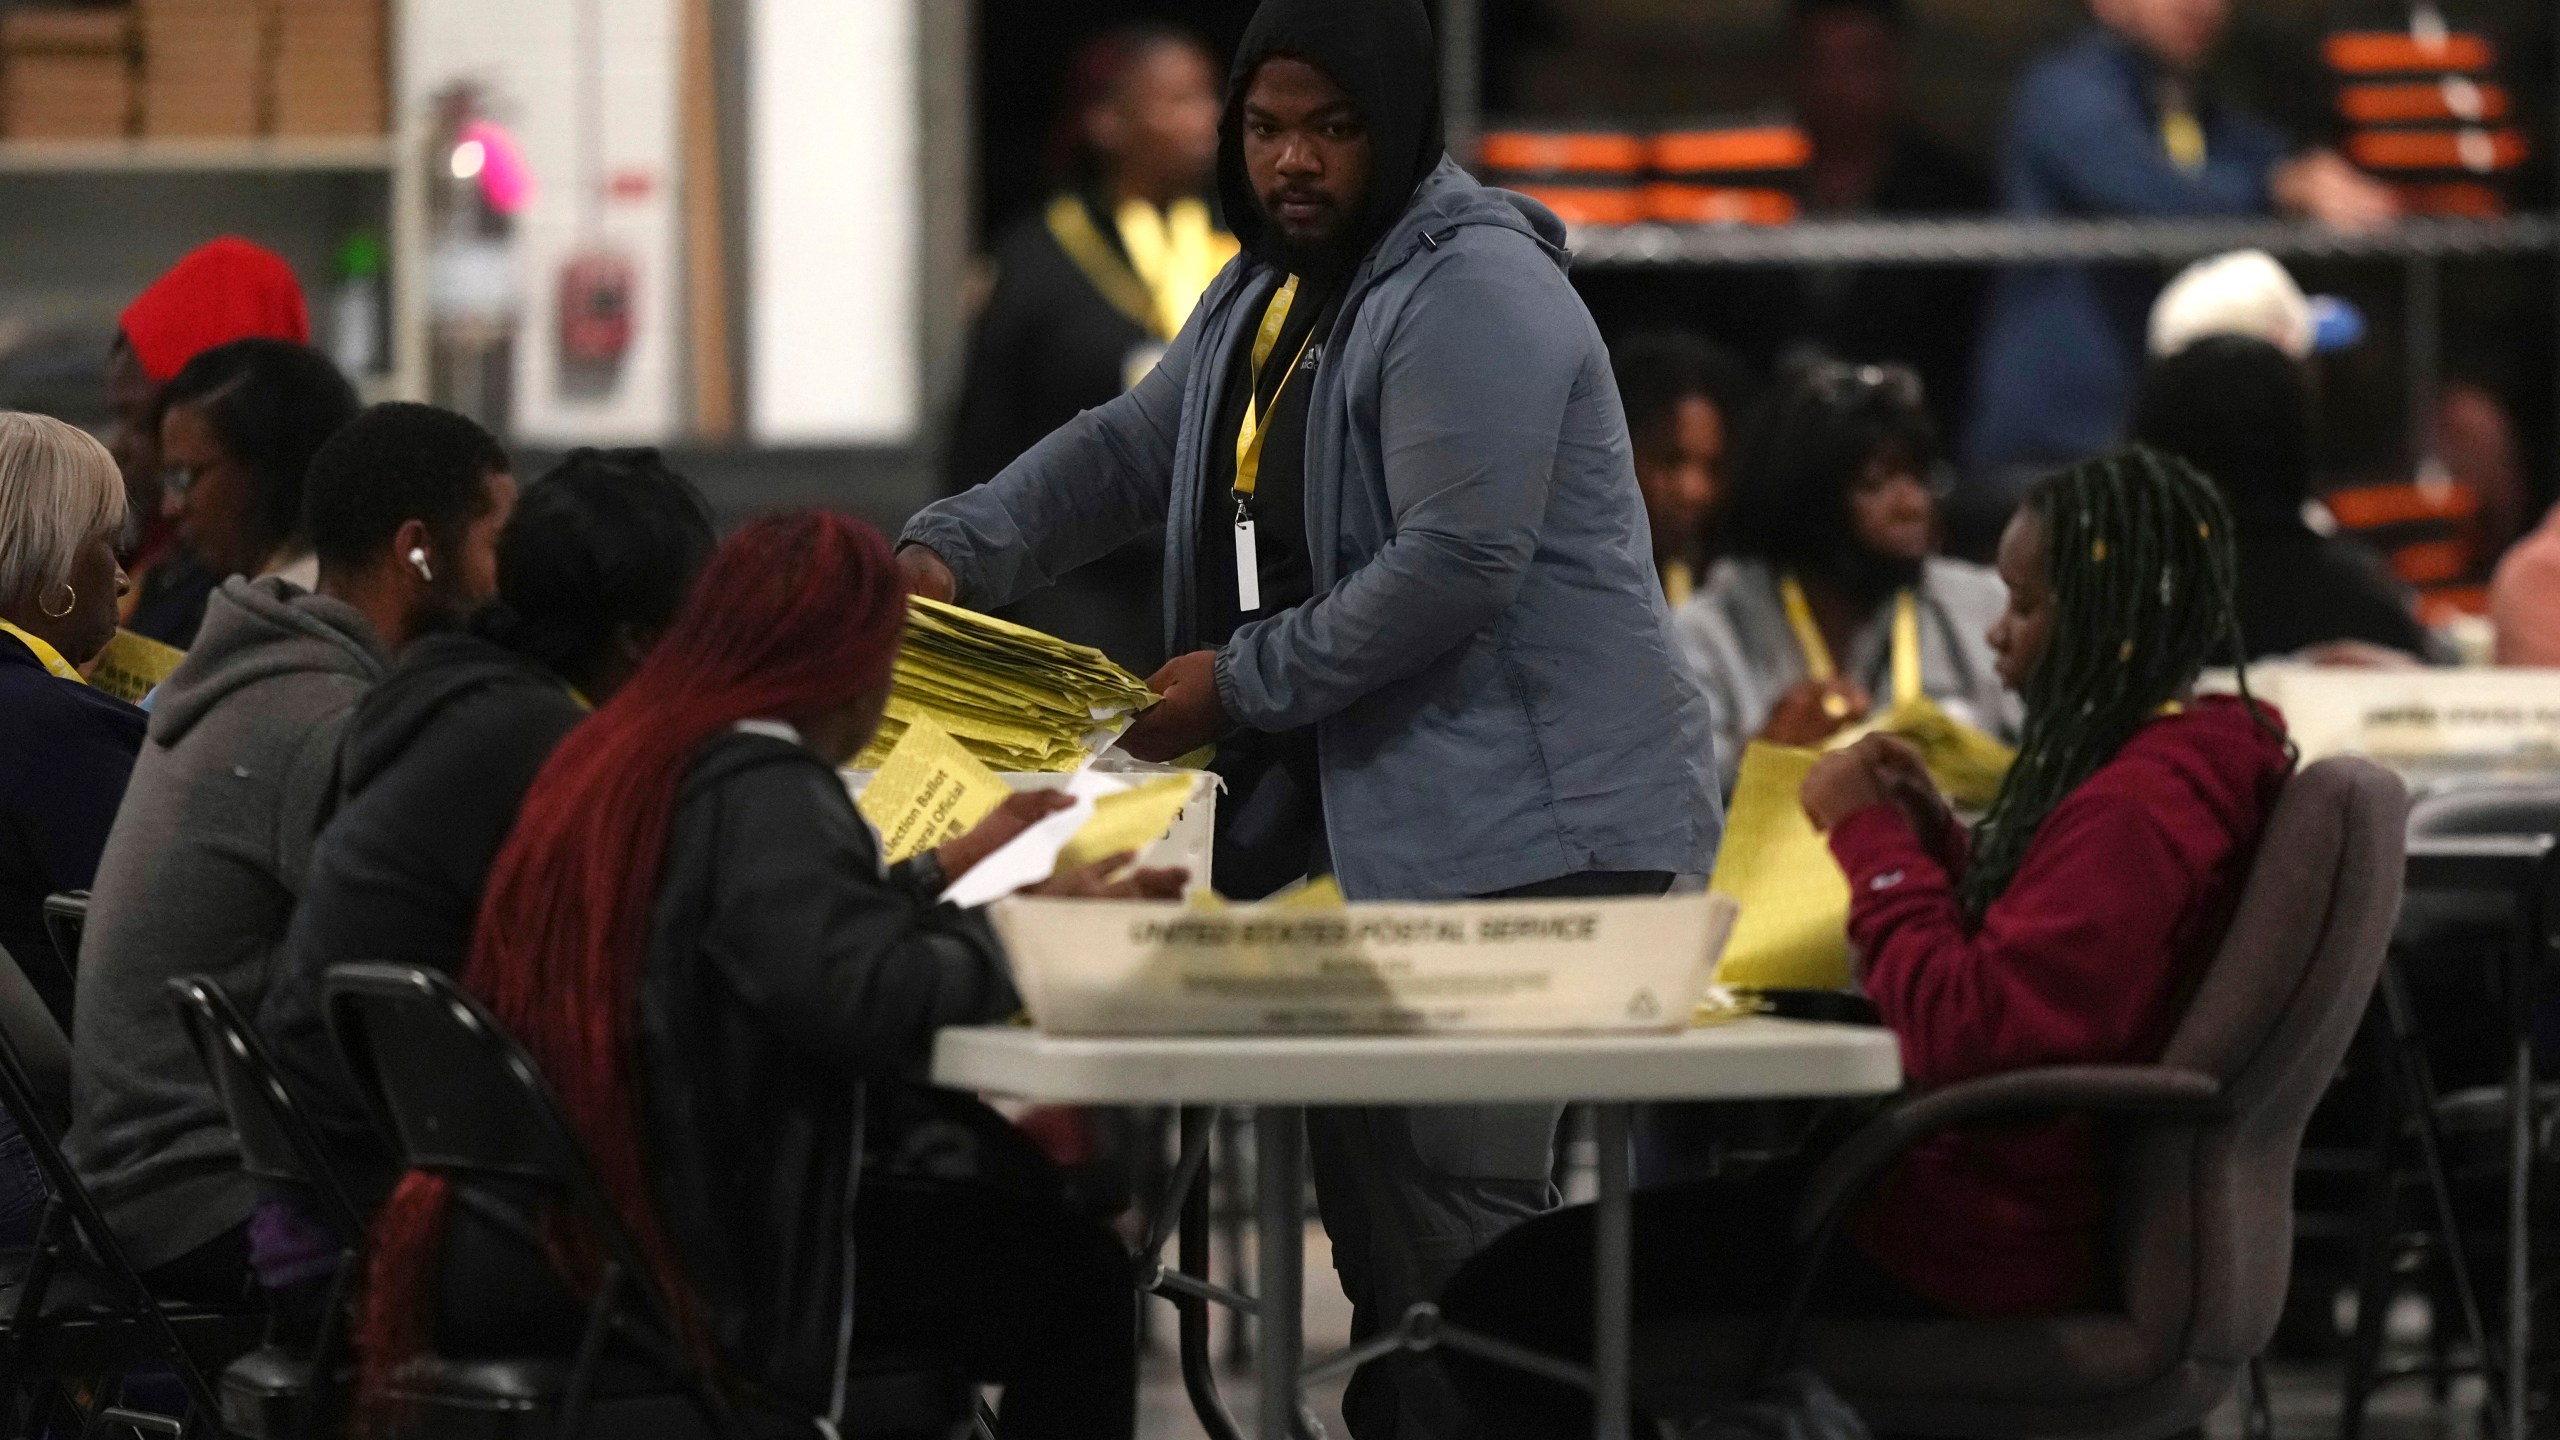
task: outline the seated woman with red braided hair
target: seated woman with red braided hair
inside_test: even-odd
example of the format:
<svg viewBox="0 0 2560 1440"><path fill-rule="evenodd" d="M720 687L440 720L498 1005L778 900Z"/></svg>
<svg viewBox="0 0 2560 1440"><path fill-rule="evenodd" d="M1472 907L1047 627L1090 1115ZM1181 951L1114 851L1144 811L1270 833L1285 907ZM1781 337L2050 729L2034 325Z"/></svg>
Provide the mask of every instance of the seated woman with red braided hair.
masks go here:
<svg viewBox="0 0 2560 1440"><path fill-rule="evenodd" d="M974 1182L865 1174L853 1215L858 1278L841 1264L860 1081L899 1085L918 1077L938 1027L1003 1019L1019 1007L1000 947L982 918L937 903L934 878L888 866L836 773L880 724L907 603L898 569L876 531L842 516L808 512L752 522L719 550L659 644L619 692L563 741L539 774L492 872L463 979L532 1054L594 1158L601 1181L678 1311L688 1344L747 1402L803 1418L827 1413L843 1288L858 1281L857 1344L937 1351L974 1379L1005 1386L1003 1436L1113 1440L1134 1430L1134 1299L1125 1251L1108 1231L1068 1214L1059 1196ZM411 1172L377 1221L360 1330L369 1406L400 1362L429 1346L446 1356L569 1352L582 1328L593 1275L562 1273L544 1251L451 1200L443 1180ZM1045 893L1108 897L1178 894L1181 872L1146 872L1112 883L1125 856L1053 879ZM1009 806L1013 830L1063 800L1046 796Z"/></svg>

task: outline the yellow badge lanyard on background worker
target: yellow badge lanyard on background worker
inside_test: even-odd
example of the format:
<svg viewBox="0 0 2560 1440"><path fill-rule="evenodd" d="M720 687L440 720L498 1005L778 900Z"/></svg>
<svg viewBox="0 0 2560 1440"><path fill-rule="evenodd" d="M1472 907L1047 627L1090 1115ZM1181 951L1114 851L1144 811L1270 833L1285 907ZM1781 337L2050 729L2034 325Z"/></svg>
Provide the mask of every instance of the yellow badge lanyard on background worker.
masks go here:
<svg viewBox="0 0 2560 1440"><path fill-rule="evenodd" d="M26 646L43 667L54 677L85 684L85 680L50 643L9 622L0 621L0 631L14 637Z"/></svg>
<svg viewBox="0 0 2560 1440"><path fill-rule="evenodd" d="M1277 345L1300 287L1298 277L1290 276L1270 301L1253 344L1243 416L1238 434L1233 492L1235 497L1234 538L1239 612L1248 615L1261 609L1256 526L1251 507L1269 420L1314 338L1313 325L1267 404L1257 405L1260 376Z"/></svg>
<svg viewBox="0 0 2560 1440"><path fill-rule="evenodd" d="M2190 177L2199 175L2206 169L2209 158L2208 138L2186 86L2175 83L2162 86L2156 101L2160 114L2160 133L2163 147L2173 166L2181 173Z"/></svg>
<svg viewBox="0 0 2560 1440"><path fill-rule="evenodd" d="M1891 636L1892 703L1899 708L1923 697L1923 678L1917 605L1914 593L1908 588L1897 593ZM1798 642L1809 678L1827 686L1838 678L1838 670L1799 581L1791 574L1780 578L1781 596L1787 618ZM1824 696L1825 714L1835 720L1846 719L1847 701L1835 692Z"/></svg>

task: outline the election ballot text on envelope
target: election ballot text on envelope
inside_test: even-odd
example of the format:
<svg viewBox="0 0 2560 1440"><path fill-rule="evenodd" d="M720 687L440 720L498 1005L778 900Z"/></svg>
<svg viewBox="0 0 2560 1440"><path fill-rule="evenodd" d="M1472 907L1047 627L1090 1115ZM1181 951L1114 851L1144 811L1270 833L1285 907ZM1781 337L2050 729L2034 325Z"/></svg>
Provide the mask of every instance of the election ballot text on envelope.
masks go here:
<svg viewBox="0 0 2560 1440"><path fill-rule="evenodd" d="M1013 791L928 714L910 723L867 787L857 796L857 805L881 835L884 859L893 865L967 833L1001 805Z"/></svg>
<svg viewBox="0 0 2560 1440"><path fill-rule="evenodd" d="M87 677L91 687L132 704L138 704L163 682L185 658L185 651L120 628L93 661Z"/></svg>
<svg viewBox="0 0 2560 1440"><path fill-rule="evenodd" d="M1669 1031L1687 1026L1734 922L1731 898L1703 893L1661 898L1334 905L1095 902L1015 896L989 912L1013 960L1017 984L1039 1028L1057 1034L1403 1033Z"/></svg>

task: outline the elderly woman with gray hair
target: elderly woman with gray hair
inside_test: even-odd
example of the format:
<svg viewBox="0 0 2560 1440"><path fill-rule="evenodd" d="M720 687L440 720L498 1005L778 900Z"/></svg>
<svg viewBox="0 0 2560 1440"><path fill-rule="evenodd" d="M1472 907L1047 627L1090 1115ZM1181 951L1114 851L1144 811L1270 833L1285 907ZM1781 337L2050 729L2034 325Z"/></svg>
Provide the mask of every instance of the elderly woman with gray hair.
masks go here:
<svg viewBox="0 0 2560 1440"><path fill-rule="evenodd" d="M118 598L127 585L114 550L127 508L119 472L108 450L91 436L56 419L0 410L0 942L48 1000L69 1003L68 972L55 958L42 923L42 903L51 892L88 888L144 734L144 712L85 685L79 671L116 632ZM5 1194L0 1196L0 1239L10 1225Z"/></svg>

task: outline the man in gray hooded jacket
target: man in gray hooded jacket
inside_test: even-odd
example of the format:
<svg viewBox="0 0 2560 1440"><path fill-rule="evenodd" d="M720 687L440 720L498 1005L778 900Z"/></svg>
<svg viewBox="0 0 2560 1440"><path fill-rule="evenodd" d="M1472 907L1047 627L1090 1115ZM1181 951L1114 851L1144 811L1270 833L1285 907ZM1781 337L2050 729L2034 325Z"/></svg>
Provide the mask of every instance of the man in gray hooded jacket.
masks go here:
<svg viewBox="0 0 2560 1440"><path fill-rule="evenodd" d="M280 579L230 578L211 598L194 648L157 694L141 753L99 865L76 980L69 1159L155 1291L208 1304L245 1299L255 1195L219 1100L182 1030L166 983L182 975L208 974L253 1012L282 944L321 820L335 801L339 745L351 710L412 636L450 624L495 595L495 540L514 503L506 453L473 421L425 406L392 404L366 411L320 448L307 479L303 504L320 567L316 595Z"/></svg>
<svg viewBox="0 0 2560 1440"><path fill-rule="evenodd" d="M1217 279L1153 376L1055 433L985 486L926 509L905 530L901 558L919 592L988 608L1040 587L1159 523L1169 530L1164 576L1171 662L1150 682L1164 697L1123 740L1141 758L1169 758L1216 740L1230 789L1219 883L1239 895L1328 864L1353 900L1654 892L1709 866L1720 823L1706 702L1685 676L1658 587L1624 419L1600 336L1564 274L1563 226L1542 205L1477 183L1442 153L1431 33L1418 0L1264 0L1239 50L1221 144L1221 195L1246 252ZM1397 1110L1372 1107L1320 1113L1309 1120L1319 1198L1362 1333L1392 1322L1502 1229L1546 1206L1553 1108ZM1465 1421L1427 1369L1365 1370L1346 1406L1358 1436L1465 1434ZM1257 846L1252 882L1230 862Z"/></svg>

